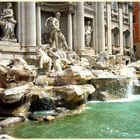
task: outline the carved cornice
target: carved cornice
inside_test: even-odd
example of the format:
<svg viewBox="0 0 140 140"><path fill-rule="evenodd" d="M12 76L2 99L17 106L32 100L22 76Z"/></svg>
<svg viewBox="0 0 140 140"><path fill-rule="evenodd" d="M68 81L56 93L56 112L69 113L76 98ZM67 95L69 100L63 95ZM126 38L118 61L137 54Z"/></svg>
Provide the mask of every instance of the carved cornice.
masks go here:
<svg viewBox="0 0 140 140"><path fill-rule="evenodd" d="M39 2L36 4L42 8L40 9L51 12L55 12L58 11L68 13L66 12L70 13L68 12L73 13L75 12L75 3L73 2Z"/></svg>
<svg viewBox="0 0 140 140"><path fill-rule="evenodd" d="M111 2L105 2L110 5L113 3Z"/></svg>

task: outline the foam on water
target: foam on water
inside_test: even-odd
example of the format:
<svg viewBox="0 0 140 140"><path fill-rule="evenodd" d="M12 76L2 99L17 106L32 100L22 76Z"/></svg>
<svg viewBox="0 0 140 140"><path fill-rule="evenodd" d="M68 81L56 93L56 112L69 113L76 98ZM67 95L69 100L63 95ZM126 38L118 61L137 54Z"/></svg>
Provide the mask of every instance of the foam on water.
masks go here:
<svg viewBox="0 0 140 140"><path fill-rule="evenodd" d="M134 95L130 98L126 98L118 99L103 101L89 101L89 103L111 103L124 102L130 102L140 100L140 95Z"/></svg>

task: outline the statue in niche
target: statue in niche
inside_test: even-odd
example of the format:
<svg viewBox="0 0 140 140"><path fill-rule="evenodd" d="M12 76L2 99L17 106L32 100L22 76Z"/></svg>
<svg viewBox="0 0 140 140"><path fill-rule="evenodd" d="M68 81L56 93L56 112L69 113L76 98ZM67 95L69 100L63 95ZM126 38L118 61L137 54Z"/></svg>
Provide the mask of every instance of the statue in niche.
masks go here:
<svg viewBox="0 0 140 140"><path fill-rule="evenodd" d="M6 8L4 8L2 13L1 14L0 19L0 23L3 33L2 37L1 38L2 41L16 41L15 34L14 32L15 26L17 22L14 18L13 8L12 10L11 6L12 8L12 3L10 2L8 2L6 6Z"/></svg>
<svg viewBox="0 0 140 140"><path fill-rule="evenodd" d="M69 50L69 48L65 38L60 29L60 19L61 13L59 12L58 11L55 15L55 17L49 17L46 21L45 25L50 31L50 36L49 43L50 43L52 48L57 48L61 49L59 48L65 48L63 49Z"/></svg>
<svg viewBox="0 0 140 140"><path fill-rule="evenodd" d="M87 21L87 25L85 27L85 47L90 47L91 41L92 29L90 24L92 23L89 21Z"/></svg>

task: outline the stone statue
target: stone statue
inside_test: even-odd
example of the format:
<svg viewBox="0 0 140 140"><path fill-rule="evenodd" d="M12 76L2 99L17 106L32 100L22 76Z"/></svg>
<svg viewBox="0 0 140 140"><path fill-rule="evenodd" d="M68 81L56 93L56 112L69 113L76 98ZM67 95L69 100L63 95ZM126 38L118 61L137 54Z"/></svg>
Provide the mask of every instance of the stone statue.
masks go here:
<svg viewBox="0 0 140 140"><path fill-rule="evenodd" d="M60 29L60 19L61 13L59 12L58 11L55 15L55 17L49 17L46 21L45 25L50 31L50 36L49 43L50 43L52 48L60 48L64 47L65 49L69 49L68 45L65 38Z"/></svg>
<svg viewBox="0 0 140 140"><path fill-rule="evenodd" d="M52 60L53 65L52 70L52 71L56 72L60 72L60 74L63 70L62 69L62 64L61 60L62 60L61 56L58 52L58 49L56 48L51 48L48 50L48 54Z"/></svg>
<svg viewBox="0 0 140 140"><path fill-rule="evenodd" d="M52 65L52 60L44 50L40 48L37 48L37 52L39 57L40 62L39 65L40 68L43 68L44 64L47 64L47 71L50 72Z"/></svg>
<svg viewBox="0 0 140 140"><path fill-rule="evenodd" d="M130 48L130 58L131 62L136 62L137 61L136 58L134 51L134 49L132 48Z"/></svg>
<svg viewBox="0 0 140 140"><path fill-rule="evenodd" d="M15 33L14 32L15 26L17 22L14 18L13 8L12 10L11 6L12 8L12 4L13 3L9 2L7 3L7 7L3 9L3 12L1 13L0 22L1 27L3 31L3 37L2 35L1 40L8 41L16 41L15 37Z"/></svg>
<svg viewBox="0 0 140 140"><path fill-rule="evenodd" d="M105 67L108 66L108 60L109 56L107 51L103 51L104 52L100 52L98 55L96 62L97 65L101 67Z"/></svg>
<svg viewBox="0 0 140 140"><path fill-rule="evenodd" d="M90 24L92 23L89 21L87 21L87 25L85 27L85 47L90 47L91 39L92 29Z"/></svg>

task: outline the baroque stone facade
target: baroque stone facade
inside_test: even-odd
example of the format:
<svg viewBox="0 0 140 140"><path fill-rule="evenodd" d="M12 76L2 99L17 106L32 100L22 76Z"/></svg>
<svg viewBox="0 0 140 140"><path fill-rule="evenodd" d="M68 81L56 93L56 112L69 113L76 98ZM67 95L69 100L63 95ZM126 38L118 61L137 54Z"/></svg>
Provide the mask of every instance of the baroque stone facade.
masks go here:
<svg viewBox="0 0 140 140"><path fill-rule="evenodd" d="M4 59L8 59L12 57L24 56L32 58L36 58L36 46L41 46L49 42L49 31L45 26L45 22L47 18L51 16L53 17L57 11L61 13L60 25L60 29L68 42L68 46L73 50L79 53L83 54L86 52L91 51L95 55L102 51L108 50L109 54L115 54L119 53L122 55L126 54L133 46L133 35L132 6L130 2L12 2L12 7L14 15L14 19L17 21L16 25L14 29L15 37L17 38L17 42L3 41L2 39L0 42L0 58ZM90 21L90 25L92 30L91 35L90 43L90 47L85 47L85 28L87 21ZM7 3L3 1L0 6L0 12L1 14ZM2 30L0 27L0 36L2 36Z"/></svg>

